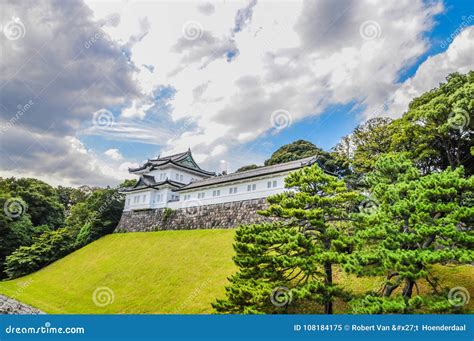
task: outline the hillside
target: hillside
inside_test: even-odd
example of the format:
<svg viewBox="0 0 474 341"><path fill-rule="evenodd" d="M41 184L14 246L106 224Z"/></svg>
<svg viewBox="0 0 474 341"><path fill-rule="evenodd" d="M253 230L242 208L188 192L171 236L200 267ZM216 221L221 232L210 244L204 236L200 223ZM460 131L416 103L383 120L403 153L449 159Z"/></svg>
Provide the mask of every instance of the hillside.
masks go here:
<svg viewBox="0 0 474 341"><path fill-rule="evenodd" d="M0 282L0 292L10 297L14 296L19 300L37 307L48 313L212 313L210 304L216 296L223 295L226 279L234 270L232 259L232 248L233 230L194 230L119 234L108 235L31 275L8 282ZM111 288L115 296L113 303L103 307L96 306L92 299L93 291L101 287Z"/></svg>
<svg viewBox="0 0 474 341"><path fill-rule="evenodd" d="M223 297L227 277L236 270L232 262L233 250L232 246L234 230L209 230L167 231L108 235L39 271L31 275L11 281L0 282L0 293L37 307L48 313L184 313L212 313L211 303L218 297ZM461 267L438 267L435 272L443 284L451 287L462 286L474 293L474 267L469 266ZM360 292L377 288L379 282L367 278L359 279L336 273L336 280L342 280L347 288ZM92 298L95 289L105 287L112 289L114 296L113 303L102 307L95 304ZM341 314L347 307L338 302L335 311ZM106 301L109 297L105 294L96 298L99 303ZM423 282L420 288L422 293L427 290ZM473 299L469 305L471 311L474 306Z"/></svg>

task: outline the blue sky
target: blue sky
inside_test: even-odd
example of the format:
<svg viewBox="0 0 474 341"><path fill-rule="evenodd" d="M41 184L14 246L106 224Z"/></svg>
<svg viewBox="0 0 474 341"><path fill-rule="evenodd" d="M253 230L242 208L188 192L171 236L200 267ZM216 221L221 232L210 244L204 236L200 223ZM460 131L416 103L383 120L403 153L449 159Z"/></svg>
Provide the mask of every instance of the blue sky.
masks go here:
<svg viewBox="0 0 474 341"><path fill-rule="evenodd" d="M55 184L74 185L112 185L129 176L127 169L159 154L177 153L191 148L196 159L205 169L218 170L224 164L232 171L245 164L262 163L281 145L303 138L328 151L364 120L377 116L401 117L411 99L439 85L450 72L470 72L474 67L474 19L472 2L459 0L445 1L402 0L394 2L365 0L269 2L256 1L175 3L171 2L146 3L130 1L115 3L77 0L69 2L44 1L31 8L21 3L8 3L0 17L3 34L0 85L0 176L33 176Z"/></svg>

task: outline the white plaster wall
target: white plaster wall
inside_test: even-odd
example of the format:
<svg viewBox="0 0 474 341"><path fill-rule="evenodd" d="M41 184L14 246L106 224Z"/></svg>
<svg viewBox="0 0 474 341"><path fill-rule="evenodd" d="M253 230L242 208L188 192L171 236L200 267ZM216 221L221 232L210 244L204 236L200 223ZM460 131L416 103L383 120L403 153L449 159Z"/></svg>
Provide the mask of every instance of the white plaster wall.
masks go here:
<svg viewBox="0 0 474 341"><path fill-rule="evenodd" d="M195 180L202 179L203 177L192 173L184 171L180 169L172 167L162 169L157 169L150 172L145 175L150 175L155 177L155 181L158 182L163 181L167 178L170 180L180 182L185 184L189 184L193 179ZM181 181L181 175L184 176ZM163 174L163 177L160 175ZM175 175L178 174L178 177Z"/></svg>
<svg viewBox="0 0 474 341"><path fill-rule="evenodd" d="M276 175L250 179L217 185L210 187L186 191L174 192L168 187L162 188L158 190L147 189L126 194L126 198L124 211L153 208L161 208L168 207L175 209L205 205L216 204L229 202L264 198L285 191L284 180L288 173L286 173L281 173ZM156 201L156 194L163 194L164 201ZM255 184L255 190L248 191L247 186ZM179 195L179 201L172 201L172 195ZM237 188L237 193L229 193L229 188ZM138 195L140 197L139 202L135 204L133 198ZM220 190L220 196L213 196L213 191ZM204 198L198 198L198 193L204 193ZM184 200L185 195L190 195L190 199ZM273 188L273 181L277 181L277 186ZM271 182L271 188L268 188L268 182ZM143 199L143 195L147 195L144 203ZM127 202L130 197L130 204Z"/></svg>
<svg viewBox="0 0 474 341"><path fill-rule="evenodd" d="M180 202L172 202L168 204L168 207L175 209L181 208L223 203L228 202L264 198L275 194L284 192L286 190L284 186L284 180L288 173L285 173L272 176L250 179L232 183L228 183L211 187L179 192L180 196ZM256 190L252 191L247 191L247 186L256 184ZM237 194L229 194L229 188L233 188L237 187ZM217 190L220 190L220 196L213 196L213 191ZM198 193L205 193L204 198L198 198ZM272 187L268 188L266 183L270 181L272 183ZM184 200L184 195L190 195L190 199ZM277 186L273 188L273 181L277 181Z"/></svg>

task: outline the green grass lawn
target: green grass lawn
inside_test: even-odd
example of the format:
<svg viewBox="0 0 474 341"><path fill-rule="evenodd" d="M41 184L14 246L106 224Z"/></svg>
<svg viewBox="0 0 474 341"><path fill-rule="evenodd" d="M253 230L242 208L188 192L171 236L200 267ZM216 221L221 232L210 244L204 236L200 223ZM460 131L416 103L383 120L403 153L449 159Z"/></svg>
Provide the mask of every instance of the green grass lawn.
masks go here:
<svg viewBox="0 0 474 341"><path fill-rule="evenodd" d="M50 313L212 313L211 305L217 296L223 296L227 277L235 271L232 259L233 251L232 245L234 230L191 230L117 234L109 235L87 246L31 275L7 282L0 282L0 293L12 297ZM114 303L101 307L96 305L92 298L94 291L100 287L108 287L114 292Z"/></svg>
<svg viewBox="0 0 474 341"><path fill-rule="evenodd" d="M128 313L132 314L155 313L173 313L177 314L194 313L214 313L211 304L217 297L223 297L227 279L236 269L232 262L233 250L232 246L234 230L193 230L189 231L169 231L117 234L109 235L87 246L35 273L12 281L0 282L0 293L4 294L36 307L48 313ZM474 267L470 266L460 267L437 267L435 271L444 286L452 287L461 286L474 293ZM358 293L379 288L379 281L369 278L357 278L335 271L335 281L343 283L346 288ZM94 303L93 294L96 289L106 287L112 290L114 298L112 303L104 306L99 306ZM335 309L338 313L346 313L347 306L341 302L336 302ZM428 291L427 283L420 283L420 290L422 294ZM472 298L468 308L473 310L474 303ZM103 302L99 294L97 303Z"/></svg>

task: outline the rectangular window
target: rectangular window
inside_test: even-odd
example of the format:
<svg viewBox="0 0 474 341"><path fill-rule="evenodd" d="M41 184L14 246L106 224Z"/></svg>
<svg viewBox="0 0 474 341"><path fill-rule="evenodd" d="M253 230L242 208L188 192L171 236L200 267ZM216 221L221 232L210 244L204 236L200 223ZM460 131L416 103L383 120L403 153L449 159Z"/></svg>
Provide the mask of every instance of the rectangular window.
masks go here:
<svg viewBox="0 0 474 341"><path fill-rule="evenodd" d="M179 174L177 173L175 174L176 180L179 180Z"/></svg>
<svg viewBox="0 0 474 341"><path fill-rule="evenodd" d="M272 185L271 181L268 181L267 184L267 188L271 188Z"/></svg>
<svg viewBox="0 0 474 341"><path fill-rule="evenodd" d="M198 193L198 199L203 199L205 196L205 192L200 192L202 193Z"/></svg>
<svg viewBox="0 0 474 341"><path fill-rule="evenodd" d="M236 194L237 192L237 187L233 187L229 188L229 194Z"/></svg>
<svg viewBox="0 0 474 341"><path fill-rule="evenodd" d="M183 175L180 175L180 180L182 183L183 179Z"/></svg>
<svg viewBox="0 0 474 341"><path fill-rule="evenodd" d="M273 186L274 188L277 187L277 182L275 179L273 182Z"/></svg>
<svg viewBox="0 0 474 341"><path fill-rule="evenodd" d="M216 196L220 196L220 190L214 190L213 193L214 198Z"/></svg>
<svg viewBox="0 0 474 341"><path fill-rule="evenodd" d="M142 201L145 202L146 200L146 195L143 195L143 197Z"/></svg>
<svg viewBox="0 0 474 341"><path fill-rule="evenodd" d="M252 191L255 191L256 189L256 184L252 184Z"/></svg>

